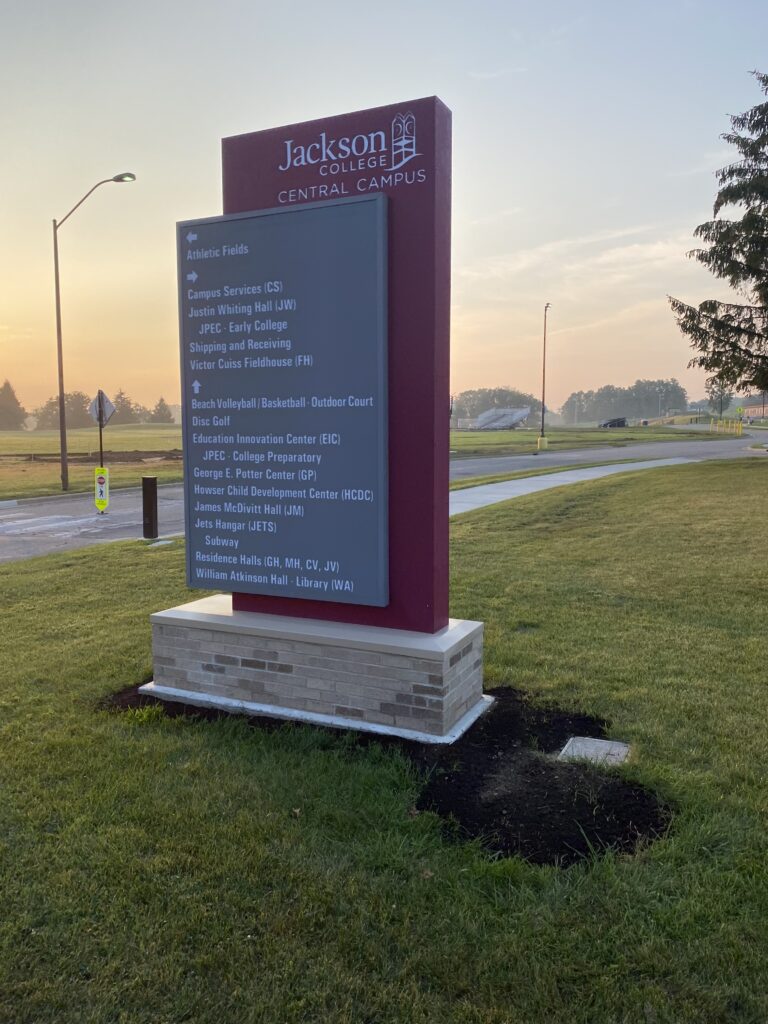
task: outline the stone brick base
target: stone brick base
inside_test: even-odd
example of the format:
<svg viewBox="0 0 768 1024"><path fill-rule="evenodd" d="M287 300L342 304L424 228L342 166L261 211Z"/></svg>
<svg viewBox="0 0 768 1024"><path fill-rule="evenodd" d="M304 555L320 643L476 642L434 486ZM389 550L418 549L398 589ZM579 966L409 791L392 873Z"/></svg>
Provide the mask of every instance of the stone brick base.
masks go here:
<svg viewBox="0 0 768 1024"><path fill-rule="evenodd" d="M437 742L451 742L486 709L489 699L482 694L482 659L483 623L452 619L446 628L434 635L346 624L233 611L229 595L218 595L152 614L154 680L140 689L166 699L346 727L402 735Z"/></svg>

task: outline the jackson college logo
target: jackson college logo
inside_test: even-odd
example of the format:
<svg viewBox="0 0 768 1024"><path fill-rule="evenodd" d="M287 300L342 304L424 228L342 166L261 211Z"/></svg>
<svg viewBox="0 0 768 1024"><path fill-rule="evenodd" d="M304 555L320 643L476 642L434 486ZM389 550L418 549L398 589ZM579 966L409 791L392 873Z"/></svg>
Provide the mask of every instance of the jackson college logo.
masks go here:
<svg viewBox="0 0 768 1024"><path fill-rule="evenodd" d="M411 111L395 115L390 127L389 140L386 132L381 130L336 138L330 137L324 131L312 142L306 145L297 145L293 139L285 140L283 158L277 169L284 172L292 168L319 165L319 173L324 176L369 169L397 170L419 155L416 143L416 119Z"/></svg>

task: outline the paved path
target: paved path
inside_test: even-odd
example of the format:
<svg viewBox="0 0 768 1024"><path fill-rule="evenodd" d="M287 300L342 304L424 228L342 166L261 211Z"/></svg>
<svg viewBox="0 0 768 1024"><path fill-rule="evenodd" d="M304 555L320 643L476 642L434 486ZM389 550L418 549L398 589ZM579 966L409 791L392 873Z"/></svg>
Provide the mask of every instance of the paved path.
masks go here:
<svg viewBox="0 0 768 1024"><path fill-rule="evenodd" d="M691 463L699 460L688 458L669 458L653 461L645 461L571 470L534 477L525 478L468 488L451 492L449 506L451 516L481 508L517 497L535 493L570 484L597 479L628 472Z"/></svg>
<svg viewBox="0 0 768 1024"><path fill-rule="evenodd" d="M623 463L562 472L451 492L449 513L453 515L490 504L572 483L630 471L714 458L730 458L749 455L765 458L764 454L749 449L750 437L726 441L698 442L660 442L616 448L545 453L512 457L452 460L451 479L536 468L567 466L575 463L626 458L653 458L652 462ZM117 540L142 538L141 489L112 490L109 512L102 516L96 513L90 493L0 503L0 563ZM181 483L158 487L158 515L161 538L184 533L183 491Z"/></svg>

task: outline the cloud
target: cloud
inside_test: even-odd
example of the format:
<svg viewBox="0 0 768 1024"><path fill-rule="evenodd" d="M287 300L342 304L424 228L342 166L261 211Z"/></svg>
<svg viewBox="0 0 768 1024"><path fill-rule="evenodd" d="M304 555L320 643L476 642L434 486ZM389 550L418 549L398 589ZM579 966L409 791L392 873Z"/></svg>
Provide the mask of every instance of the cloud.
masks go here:
<svg viewBox="0 0 768 1024"><path fill-rule="evenodd" d="M678 265L692 246L691 233L686 230L650 241L621 246L614 246L591 256L587 256L576 262L569 262L564 267L566 276L590 279L597 274L605 281L606 275L610 278L610 283L615 284L640 275L645 275L650 271Z"/></svg>
<svg viewBox="0 0 768 1024"><path fill-rule="evenodd" d="M666 176L672 178L689 177L704 174L711 174L722 167L734 162L734 154L732 150L721 148L722 149L708 151L694 164L687 168L668 171Z"/></svg>
<svg viewBox="0 0 768 1024"><path fill-rule="evenodd" d="M7 342L28 342L31 336L34 332L32 327L23 327L14 329L11 325L5 324L0 324L0 341Z"/></svg>
<svg viewBox="0 0 768 1024"><path fill-rule="evenodd" d="M481 308L501 323L524 324L529 315L535 320L544 301L551 301L561 312L562 322L579 323L593 320L597 308L611 315L621 308L632 308L647 301L666 309L668 294L697 297L704 287L709 298L719 296L706 270L685 255L696 245L689 228L635 225L626 228L555 240L514 253L480 259L455 269L454 297L465 315L476 315Z"/></svg>
<svg viewBox="0 0 768 1024"><path fill-rule="evenodd" d="M468 223L472 226L483 226L496 223L501 220L517 216L522 213L524 208L520 206L515 206L498 211L498 210L488 215L472 219Z"/></svg>
<svg viewBox="0 0 768 1024"><path fill-rule="evenodd" d="M625 228L606 230L572 238L558 239L527 249L482 260L474 264L458 267L456 272L458 277L470 280L502 280L545 265L550 266L554 263L561 263L568 254L595 245L652 231L654 225L639 225Z"/></svg>
<svg viewBox="0 0 768 1024"><path fill-rule="evenodd" d="M481 81L492 81L507 77L511 75L524 74L529 70L525 67L509 67L496 70L474 71L469 71L469 77Z"/></svg>
<svg viewBox="0 0 768 1024"><path fill-rule="evenodd" d="M618 308L608 315L595 319L591 319L581 323L574 323L559 329L555 328L550 330L551 335L566 336L572 334L587 332L593 333L600 330L618 325L624 326L628 325L634 328L648 319L654 317L659 312L659 303L656 299L645 301Z"/></svg>

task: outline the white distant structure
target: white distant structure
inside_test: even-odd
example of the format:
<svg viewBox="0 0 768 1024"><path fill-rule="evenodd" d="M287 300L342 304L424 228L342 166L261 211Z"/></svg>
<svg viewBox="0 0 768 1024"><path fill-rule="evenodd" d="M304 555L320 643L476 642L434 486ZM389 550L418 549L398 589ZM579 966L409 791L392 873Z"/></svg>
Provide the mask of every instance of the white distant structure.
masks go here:
<svg viewBox="0 0 768 1024"><path fill-rule="evenodd" d="M525 423L531 412L530 407L518 409L508 409L496 408L485 411L476 418L475 429L480 430L490 430L513 429Z"/></svg>

